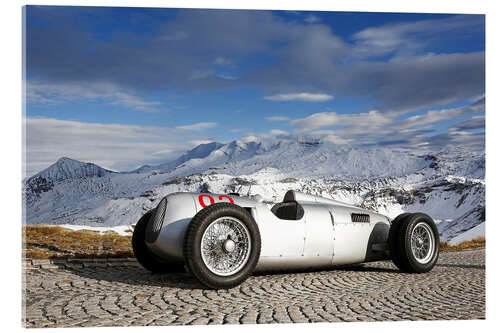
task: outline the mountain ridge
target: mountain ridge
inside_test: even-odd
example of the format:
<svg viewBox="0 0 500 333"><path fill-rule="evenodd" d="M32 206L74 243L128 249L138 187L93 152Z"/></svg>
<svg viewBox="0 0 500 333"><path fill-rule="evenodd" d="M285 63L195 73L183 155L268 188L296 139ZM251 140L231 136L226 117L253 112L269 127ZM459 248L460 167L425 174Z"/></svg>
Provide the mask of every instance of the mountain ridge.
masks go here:
<svg viewBox="0 0 500 333"><path fill-rule="evenodd" d="M61 180L79 178L92 177L96 176L100 177L110 173L115 173L115 171L106 169L96 164L88 162L84 162L67 157L61 157L56 162L45 169L28 178L27 181L37 177L43 177L47 179L56 180L56 181Z"/></svg>
<svg viewBox="0 0 500 333"><path fill-rule="evenodd" d="M224 145L222 143L214 142L209 142L211 143L201 144L183 154L176 159L151 166L149 165L144 165L134 170L126 172L124 173L140 173L149 172L155 170L168 170L173 169L191 159L195 159L204 158L208 155L213 151L219 148Z"/></svg>
<svg viewBox="0 0 500 333"><path fill-rule="evenodd" d="M453 149L435 152L423 150L419 151L381 147L373 148L340 148L326 143L282 140L264 142L234 141L226 144L214 143L196 147L174 160L136 172L113 172L95 165L96 169L82 177L84 171L74 172L67 170L70 165L79 170L88 163L62 159L66 173L55 173L54 179L44 170L24 183L23 193L26 204L25 221L29 224L74 224L111 226L133 224L146 211L154 207L163 195L179 191L209 191L222 193L261 194L268 201L280 201L287 189L294 189L331 198L378 211L392 218L404 211L422 211L428 213L436 219L442 237L448 239L469 229L484 221L484 169L484 153Z"/></svg>

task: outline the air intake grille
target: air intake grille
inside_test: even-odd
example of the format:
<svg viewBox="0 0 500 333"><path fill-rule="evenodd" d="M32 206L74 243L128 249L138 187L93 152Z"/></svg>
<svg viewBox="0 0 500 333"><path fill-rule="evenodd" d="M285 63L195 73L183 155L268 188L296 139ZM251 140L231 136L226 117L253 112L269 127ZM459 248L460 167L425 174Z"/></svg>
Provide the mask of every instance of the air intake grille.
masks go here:
<svg viewBox="0 0 500 333"><path fill-rule="evenodd" d="M163 198L158 205L156 209L152 215L148 223L146 230L146 241L150 243L155 242L159 235L163 222L166 210L167 203L167 199Z"/></svg>
<svg viewBox="0 0 500 333"><path fill-rule="evenodd" d="M366 223L370 223L370 215L366 214L359 214L353 213L352 212L351 217L352 222Z"/></svg>

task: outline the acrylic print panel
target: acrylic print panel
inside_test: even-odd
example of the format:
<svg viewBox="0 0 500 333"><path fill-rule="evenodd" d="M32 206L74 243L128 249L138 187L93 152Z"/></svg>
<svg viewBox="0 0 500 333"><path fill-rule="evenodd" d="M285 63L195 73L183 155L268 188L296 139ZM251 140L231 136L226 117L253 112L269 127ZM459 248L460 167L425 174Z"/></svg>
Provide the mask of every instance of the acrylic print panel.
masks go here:
<svg viewBox="0 0 500 333"><path fill-rule="evenodd" d="M23 189L23 314L25 327L44 327L296 323L373 321L485 319L485 136L485 15L440 14L103 7L28 6L24 8L26 108L23 122L26 135Z"/></svg>

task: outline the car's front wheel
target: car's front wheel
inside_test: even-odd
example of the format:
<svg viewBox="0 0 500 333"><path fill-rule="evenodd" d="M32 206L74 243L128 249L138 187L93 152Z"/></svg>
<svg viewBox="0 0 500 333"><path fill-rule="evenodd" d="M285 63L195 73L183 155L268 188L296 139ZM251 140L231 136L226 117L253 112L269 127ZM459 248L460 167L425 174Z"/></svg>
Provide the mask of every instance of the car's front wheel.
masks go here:
<svg viewBox="0 0 500 333"><path fill-rule="evenodd" d="M392 256L394 263L403 271L413 273L422 273L430 271L434 266L438 260L440 243L438 230L433 220L428 215L421 213L406 214L398 220L390 239Z"/></svg>
<svg viewBox="0 0 500 333"><path fill-rule="evenodd" d="M184 243L184 257L189 270L201 283L210 288L216 289L231 288L243 282L252 274L260 256L261 240L258 227L252 216L242 207L227 203L217 203L204 208L193 217L186 231Z"/></svg>

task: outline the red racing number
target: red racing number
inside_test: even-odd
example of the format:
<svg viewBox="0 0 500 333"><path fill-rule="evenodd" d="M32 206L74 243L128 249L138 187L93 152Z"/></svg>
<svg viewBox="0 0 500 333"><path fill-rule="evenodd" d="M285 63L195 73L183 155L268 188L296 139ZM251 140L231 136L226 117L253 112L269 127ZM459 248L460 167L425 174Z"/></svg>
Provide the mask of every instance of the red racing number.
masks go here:
<svg viewBox="0 0 500 333"><path fill-rule="evenodd" d="M213 197L209 195L205 194L203 194L198 196L198 200L200 204L204 209L207 205L204 198L206 197L208 198L210 202L209 205L211 205L215 203L215 201ZM230 197L226 195L220 195L218 198L219 201L223 201L224 197L225 198L232 204L234 204L234 200Z"/></svg>
<svg viewBox="0 0 500 333"><path fill-rule="evenodd" d="M220 200L218 201L222 201L223 198L227 198L231 204L234 204L234 202L232 198L226 195L220 195L218 199Z"/></svg>
<svg viewBox="0 0 500 333"><path fill-rule="evenodd" d="M207 206L204 201L204 197L208 197L210 201L210 205L215 203L214 199L209 195L199 195L198 199L201 206L204 208Z"/></svg>

